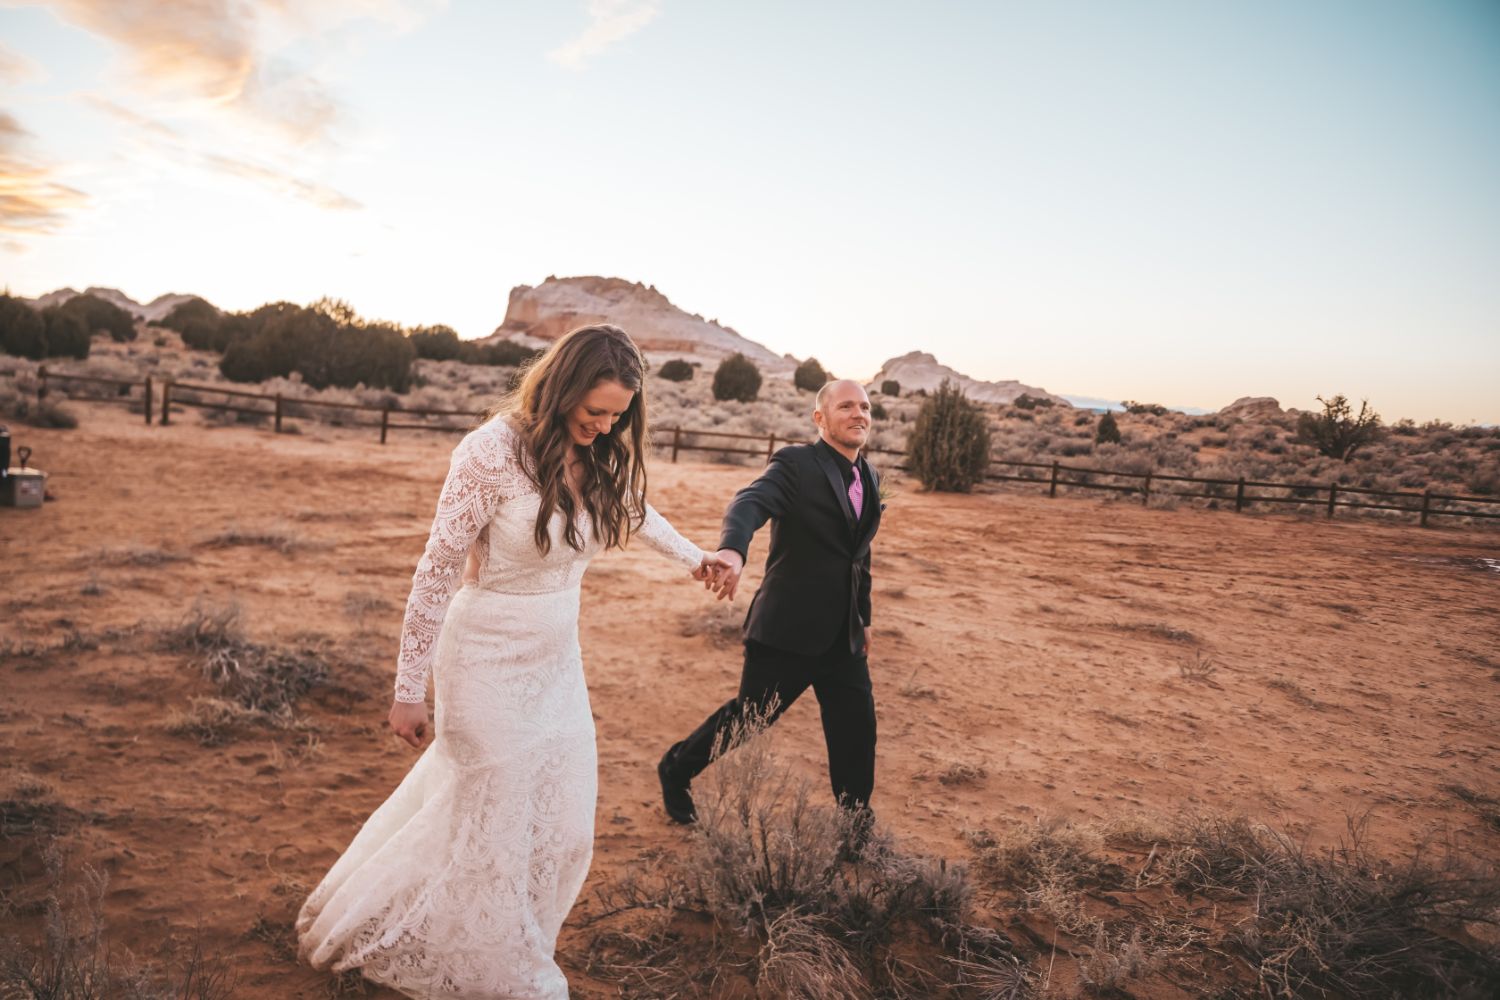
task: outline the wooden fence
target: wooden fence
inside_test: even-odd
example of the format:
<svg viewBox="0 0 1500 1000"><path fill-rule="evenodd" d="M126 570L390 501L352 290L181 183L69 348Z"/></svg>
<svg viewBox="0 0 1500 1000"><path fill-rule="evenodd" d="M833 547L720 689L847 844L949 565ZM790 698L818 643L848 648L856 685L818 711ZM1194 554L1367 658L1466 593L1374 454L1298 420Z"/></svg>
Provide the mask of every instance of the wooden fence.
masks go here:
<svg viewBox="0 0 1500 1000"><path fill-rule="evenodd" d="M1157 496L1233 504L1236 512L1258 504L1284 504L1322 507L1330 519L1338 508L1391 511L1415 514L1424 528L1432 517L1449 516L1500 520L1500 499L1443 493L1377 490L1336 484L1286 483L1128 472L1072 466L1059 463L991 460L986 481L1036 485L1055 498L1060 490L1092 490L1139 495L1144 505ZM461 433L473 425L410 423L411 418L464 417L476 422L482 415L474 411L422 409L301 399L167 379L161 387L160 425L168 426L173 411L181 406L266 417L276 433L282 433L284 417L299 415L304 407L380 414L378 423L373 420L355 426L379 427L382 445L393 430L422 430ZM769 460L779 446L799 441L771 435L669 427L656 432L656 447L669 451L674 464L684 450L755 456ZM132 389L141 387L146 424L152 423L152 378L134 381L59 373L40 366L38 398L46 397L51 383L107 385L117 389L115 397L86 396L94 401L133 403ZM871 448L866 453L905 458L905 451ZM212 402L198 398L205 394L229 397L230 402ZM707 439L728 440L728 444L703 442ZM1267 491L1283 491L1283 495L1267 495ZM1095 482L1095 477L1105 477L1110 482Z"/></svg>

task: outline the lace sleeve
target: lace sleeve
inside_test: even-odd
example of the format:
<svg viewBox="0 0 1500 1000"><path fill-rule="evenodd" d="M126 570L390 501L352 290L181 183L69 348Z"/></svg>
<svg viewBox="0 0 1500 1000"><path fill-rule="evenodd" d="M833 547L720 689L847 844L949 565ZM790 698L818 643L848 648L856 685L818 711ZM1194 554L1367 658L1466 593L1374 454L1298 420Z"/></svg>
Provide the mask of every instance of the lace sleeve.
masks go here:
<svg viewBox="0 0 1500 1000"><path fill-rule="evenodd" d="M648 503L644 520L638 534L648 545L663 555L689 569L696 569L707 554L693 543L685 538Z"/></svg>
<svg viewBox="0 0 1500 1000"><path fill-rule="evenodd" d="M473 431L455 448L423 555L417 565L405 611L396 673L395 700L417 704L425 700L426 681L437 639L453 594L457 590L469 551L483 528L491 521L500 503L514 496L519 471L510 434L497 423Z"/></svg>

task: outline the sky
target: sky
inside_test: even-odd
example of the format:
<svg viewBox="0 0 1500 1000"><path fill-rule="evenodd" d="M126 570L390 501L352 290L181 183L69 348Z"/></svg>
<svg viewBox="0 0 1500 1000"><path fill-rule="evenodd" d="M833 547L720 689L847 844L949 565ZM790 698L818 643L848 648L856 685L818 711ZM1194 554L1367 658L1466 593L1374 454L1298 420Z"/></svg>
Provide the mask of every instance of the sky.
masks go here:
<svg viewBox="0 0 1500 1000"><path fill-rule="evenodd" d="M365 316L411 326L445 322L466 337L486 336L502 321L510 288L556 275L611 275L654 285L683 309L716 319L776 351L814 357L838 375L868 378L889 358L921 349L973 378L1019 380L1057 393L1216 408L1242 396L1274 396L1287 406L1314 407L1317 394L1366 398L1384 416L1500 424L1500 4L1489 0L1051 0L1037 3L729 0L0 0L0 284L19 296L101 284L145 302L165 292L198 293L224 309L342 297Z"/></svg>

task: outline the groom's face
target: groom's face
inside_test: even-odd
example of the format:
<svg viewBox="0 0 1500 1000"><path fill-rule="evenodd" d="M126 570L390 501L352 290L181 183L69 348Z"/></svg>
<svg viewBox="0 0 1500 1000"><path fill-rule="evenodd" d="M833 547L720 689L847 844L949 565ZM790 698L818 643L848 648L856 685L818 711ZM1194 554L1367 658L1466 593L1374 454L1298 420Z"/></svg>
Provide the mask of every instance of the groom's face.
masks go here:
<svg viewBox="0 0 1500 1000"><path fill-rule="evenodd" d="M835 383L824 390L822 403L814 412L814 420L820 432L830 443L854 450L862 449L867 443L871 422L871 405L865 390L856 382L851 380Z"/></svg>

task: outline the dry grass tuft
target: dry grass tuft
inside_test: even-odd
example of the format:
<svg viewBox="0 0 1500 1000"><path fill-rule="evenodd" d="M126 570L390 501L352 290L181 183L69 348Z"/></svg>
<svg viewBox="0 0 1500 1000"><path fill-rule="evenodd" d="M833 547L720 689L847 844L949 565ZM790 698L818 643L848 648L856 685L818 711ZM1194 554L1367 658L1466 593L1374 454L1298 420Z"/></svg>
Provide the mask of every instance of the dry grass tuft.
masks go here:
<svg viewBox="0 0 1500 1000"><path fill-rule="evenodd" d="M1413 996L1481 997L1500 981L1500 948L1493 943L1500 924L1500 878L1451 854L1430 863L1420 853L1400 865L1384 863L1370 855L1365 844L1365 821L1350 819L1346 839L1330 850L1316 853L1291 837L1239 819L1209 819L1193 822L1181 832L1182 843L1164 859L1163 869L1183 891L1238 895L1254 901L1253 918L1231 932L1231 938L1253 961L1262 987L1278 995ZM1488 927L1488 944L1471 931Z"/></svg>
<svg viewBox="0 0 1500 1000"><path fill-rule="evenodd" d="M982 765L972 764L964 762L955 762L936 775L940 784L950 787L981 784L988 778L988 772Z"/></svg>
<svg viewBox="0 0 1500 1000"><path fill-rule="evenodd" d="M170 961L168 967L140 966L127 950L114 948L107 939L102 909L109 879L104 872L86 865L73 885L64 879L62 854L55 843L44 851L47 889L42 905L41 941L33 945L16 936L0 940L0 996L44 1000L221 1000L234 996L237 982L227 956L205 954L200 938L195 938L187 952Z"/></svg>
<svg viewBox="0 0 1500 1000"><path fill-rule="evenodd" d="M188 560L189 556L159 547L138 545L102 550L90 561L99 565L114 566L156 567L170 563Z"/></svg>
<svg viewBox="0 0 1500 1000"><path fill-rule="evenodd" d="M1319 701L1310 695L1299 685L1295 682L1285 678L1279 677L1265 681L1267 687L1280 692L1299 705L1314 710L1321 710L1329 707L1324 703Z"/></svg>
<svg viewBox="0 0 1500 1000"><path fill-rule="evenodd" d="M216 535L206 540L203 544L209 547L224 547L255 546L268 548L283 554L288 554L307 547L307 542L300 534L285 528L274 527L260 528L247 528L236 525L231 525Z"/></svg>
<svg viewBox="0 0 1500 1000"><path fill-rule="evenodd" d="M1488 826L1500 832L1500 798L1480 793L1462 785L1451 784L1442 786L1440 790L1452 795L1469 805Z"/></svg>
<svg viewBox="0 0 1500 1000"><path fill-rule="evenodd" d="M656 931L622 938L616 929L599 932L594 949L610 955L607 971L597 959L590 967L621 983L653 983L646 995L687 995L702 987L687 969L702 957L668 952L660 943L675 921L697 913L726 933L714 968L738 970L758 997L1023 997L1032 982L1006 936L973 923L972 895L965 866L899 853L886 833L867 829L861 813L815 802L813 788L776 759L763 716L750 718L720 746L715 763L694 785L699 817L686 851L676 856L653 856L601 894L609 917L644 912L657 915Z"/></svg>
<svg viewBox="0 0 1500 1000"><path fill-rule="evenodd" d="M166 724L169 732L194 738L204 745L218 745L231 739L237 731L248 725L261 724L283 729L300 729L306 725L294 711L299 698L328 681L329 673L322 650L305 646L293 648L270 647L250 641L243 632L238 605L215 607L197 601L177 626L163 633L162 642L166 649L191 653L201 673L218 691L214 696L192 698L187 712L175 712Z"/></svg>
<svg viewBox="0 0 1500 1000"><path fill-rule="evenodd" d="M936 690L930 686L922 684L917 681L918 671L914 671L897 691L904 697L915 700L939 700L939 696Z"/></svg>
<svg viewBox="0 0 1500 1000"><path fill-rule="evenodd" d="M1172 642L1187 644L1194 644L1199 641L1197 636L1190 631L1159 622L1121 622L1115 621L1110 623L1110 627L1118 631L1137 633Z"/></svg>
<svg viewBox="0 0 1500 1000"><path fill-rule="evenodd" d="M1212 683L1212 675L1217 671L1217 665L1214 660L1201 654L1197 654L1190 660L1182 661L1179 665L1180 676L1186 681L1201 683Z"/></svg>

